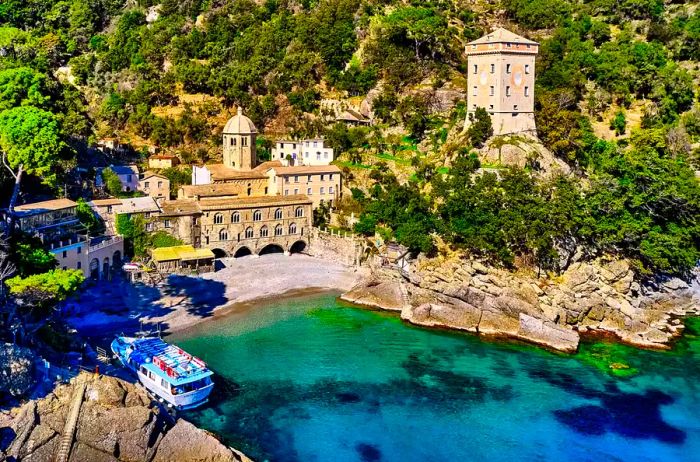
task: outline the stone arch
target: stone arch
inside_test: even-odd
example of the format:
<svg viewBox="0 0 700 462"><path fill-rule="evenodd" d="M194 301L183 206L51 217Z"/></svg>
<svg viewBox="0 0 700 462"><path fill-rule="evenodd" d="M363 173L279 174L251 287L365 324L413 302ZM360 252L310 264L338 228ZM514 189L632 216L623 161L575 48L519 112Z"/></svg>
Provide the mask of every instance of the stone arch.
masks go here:
<svg viewBox="0 0 700 462"><path fill-rule="evenodd" d="M220 248L216 248L212 249L212 251L214 254L215 258L219 259L220 258L224 258L228 257L228 253L224 250Z"/></svg>
<svg viewBox="0 0 700 462"><path fill-rule="evenodd" d="M99 260L100 259L94 258L90 261L89 268L90 274L90 278L94 280L98 280L100 276L100 264Z"/></svg>
<svg viewBox="0 0 700 462"><path fill-rule="evenodd" d="M122 263L122 259L121 252L118 250L113 253L112 260L112 262L114 270L119 270L121 267Z"/></svg>
<svg viewBox="0 0 700 462"><path fill-rule="evenodd" d="M105 257L103 260L102 271L102 278L104 279L108 279L110 274L110 261L109 257Z"/></svg>
<svg viewBox="0 0 700 462"><path fill-rule="evenodd" d="M265 255L275 253L284 253L284 248L277 244L269 244L265 246L258 252L258 255Z"/></svg>
<svg viewBox="0 0 700 462"><path fill-rule="evenodd" d="M242 246L236 250L234 254L234 258L238 258L250 255L252 255L252 251L246 246Z"/></svg>
<svg viewBox="0 0 700 462"><path fill-rule="evenodd" d="M291 253L300 253L307 249L307 243L303 240L298 240L291 245L289 249L290 254Z"/></svg>

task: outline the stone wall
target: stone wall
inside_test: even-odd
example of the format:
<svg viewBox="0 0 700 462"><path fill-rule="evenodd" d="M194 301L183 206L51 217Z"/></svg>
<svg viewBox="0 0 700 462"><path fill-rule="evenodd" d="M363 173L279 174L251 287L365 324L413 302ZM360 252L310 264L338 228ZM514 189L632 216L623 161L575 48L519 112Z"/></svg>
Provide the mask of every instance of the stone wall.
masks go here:
<svg viewBox="0 0 700 462"><path fill-rule="evenodd" d="M363 249L364 240L345 233L333 233L313 228L312 230L310 246L307 253L312 256L323 259L338 262L350 266L359 265Z"/></svg>

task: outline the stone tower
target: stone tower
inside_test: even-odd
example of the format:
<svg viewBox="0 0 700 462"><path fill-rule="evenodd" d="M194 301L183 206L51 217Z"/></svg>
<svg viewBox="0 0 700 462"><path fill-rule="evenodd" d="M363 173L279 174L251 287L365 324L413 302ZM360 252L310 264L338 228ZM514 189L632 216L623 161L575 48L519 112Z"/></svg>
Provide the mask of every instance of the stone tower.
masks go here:
<svg viewBox="0 0 700 462"><path fill-rule="evenodd" d="M239 170L251 170L257 165L256 142L257 129L249 118L243 115L242 108L238 107L236 115L229 119L224 128L223 133L223 164L227 167Z"/></svg>
<svg viewBox="0 0 700 462"><path fill-rule="evenodd" d="M466 49L468 60L468 76L467 117L465 128L469 126L469 116L479 107L484 108L491 116L494 131L494 135L498 135L528 132L534 134L536 129L534 115L535 59L538 52L539 44L499 27L489 34L467 44Z"/></svg>

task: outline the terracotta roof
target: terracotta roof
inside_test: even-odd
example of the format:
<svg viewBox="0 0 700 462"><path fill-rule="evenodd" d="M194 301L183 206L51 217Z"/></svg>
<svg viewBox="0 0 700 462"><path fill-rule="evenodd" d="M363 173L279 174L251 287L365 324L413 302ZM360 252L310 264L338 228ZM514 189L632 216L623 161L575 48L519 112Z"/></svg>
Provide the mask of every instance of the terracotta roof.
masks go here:
<svg viewBox="0 0 700 462"><path fill-rule="evenodd" d="M152 171L148 171L144 173L142 178L140 179L143 180L153 177L158 177L164 179L169 179L167 177L161 174Z"/></svg>
<svg viewBox="0 0 700 462"><path fill-rule="evenodd" d="M201 210L197 201L191 200L170 200L161 202L161 208L162 210L161 215L166 216L177 216L197 214L201 213Z"/></svg>
<svg viewBox="0 0 700 462"><path fill-rule="evenodd" d="M14 209L17 216L25 216L44 213L46 212L59 210L77 206L77 203L71 200L64 198L55 199L39 202L25 204L17 206Z"/></svg>
<svg viewBox="0 0 700 462"><path fill-rule="evenodd" d="M279 205L302 204L311 204L312 202L306 195L298 194L299 195L279 196L264 196L226 199L205 199L198 201L202 210L211 210L228 209L272 206Z"/></svg>
<svg viewBox="0 0 700 462"><path fill-rule="evenodd" d="M493 31L473 41L468 43L468 45L495 43L519 43L537 45L538 43L525 38L503 28L498 28Z"/></svg>
<svg viewBox="0 0 700 462"><path fill-rule="evenodd" d="M264 172L274 167L281 167L283 164L278 160L274 160L272 161L267 161L260 164L253 169L256 171L262 171Z"/></svg>
<svg viewBox="0 0 700 462"><path fill-rule="evenodd" d="M242 179L261 179L266 177L263 173L257 170L247 171L240 171L227 167L222 164L209 164L204 166L211 172L212 180Z"/></svg>
<svg viewBox="0 0 700 462"><path fill-rule="evenodd" d="M241 184L225 183L212 183L214 184L194 185L186 185L180 186L186 197L193 197L197 196L204 197L229 196L232 195L237 196L241 188Z"/></svg>
<svg viewBox="0 0 700 462"><path fill-rule="evenodd" d="M347 109L337 116L335 120L357 121L358 122L369 122L363 115L356 111L351 109Z"/></svg>
<svg viewBox="0 0 700 462"><path fill-rule="evenodd" d="M109 198L105 199L99 199L89 202L89 205L94 206L98 206L98 207L102 206L119 205L121 204L121 200L116 198Z"/></svg>
<svg viewBox="0 0 700 462"><path fill-rule="evenodd" d="M318 173L339 173L341 172L340 168L335 165L311 165L309 166L300 166L278 167L274 168L276 174L280 176L287 175L298 175Z"/></svg>

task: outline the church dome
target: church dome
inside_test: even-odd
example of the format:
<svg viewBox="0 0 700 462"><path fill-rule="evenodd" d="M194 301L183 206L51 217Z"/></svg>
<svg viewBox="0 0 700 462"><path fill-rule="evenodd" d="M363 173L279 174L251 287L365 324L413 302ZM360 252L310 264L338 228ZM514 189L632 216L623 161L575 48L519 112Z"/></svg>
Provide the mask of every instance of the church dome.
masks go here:
<svg viewBox="0 0 700 462"><path fill-rule="evenodd" d="M242 108L238 107L237 114L230 118L226 124L223 131L224 134L248 134L257 133L256 127L250 119L243 114Z"/></svg>

